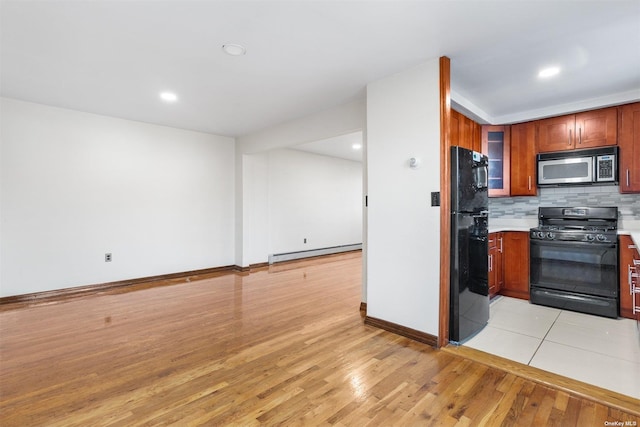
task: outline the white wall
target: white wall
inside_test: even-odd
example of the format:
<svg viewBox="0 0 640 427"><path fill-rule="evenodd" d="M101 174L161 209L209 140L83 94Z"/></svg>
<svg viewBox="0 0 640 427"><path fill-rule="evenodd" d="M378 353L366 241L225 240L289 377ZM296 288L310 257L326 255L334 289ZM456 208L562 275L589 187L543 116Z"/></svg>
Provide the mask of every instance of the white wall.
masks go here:
<svg viewBox="0 0 640 427"><path fill-rule="evenodd" d="M243 179L242 184L245 189L245 205L242 211L244 234L243 246L246 250L245 258L247 265L263 263L268 261L269 247L269 174L268 153L241 155L243 162Z"/></svg>
<svg viewBox="0 0 640 427"><path fill-rule="evenodd" d="M362 243L362 163L288 149L279 149L257 154L244 155L246 199L243 224L246 232L247 262L252 264L268 262L268 255L300 251L358 243Z"/></svg>
<svg viewBox="0 0 640 427"><path fill-rule="evenodd" d="M440 163L439 60L435 59L417 67L369 84L367 90L367 165L369 205L368 212L367 315L438 336L439 285L439 251L440 209L430 206L430 192L439 191ZM422 166L415 170L408 168L408 161L412 156L422 159Z"/></svg>
<svg viewBox="0 0 640 427"><path fill-rule="evenodd" d="M275 254L360 243L362 242L362 164L357 162L293 150L273 150L268 153L269 177L269 254ZM306 245L303 238L307 239Z"/></svg>
<svg viewBox="0 0 640 427"><path fill-rule="evenodd" d="M254 196L260 192L267 176L264 162L268 161L266 157L262 158L260 156L270 151L345 134L364 129L366 121L366 104L362 99L297 119L248 135L237 138L236 163L239 184L236 190L236 206L239 218L245 219L237 225L235 264L243 267L266 261L271 249L264 244L269 238L268 225L259 220L251 222L246 220L256 216L255 211L268 213L268 207L256 201Z"/></svg>
<svg viewBox="0 0 640 427"><path fill-rule="evenodd" d="M129 121L2 98L1 149L1 224L0 295L5 296L234 264L234 140L230 138ZM106 251L114 254L112 263L103 262Z"/></svg>

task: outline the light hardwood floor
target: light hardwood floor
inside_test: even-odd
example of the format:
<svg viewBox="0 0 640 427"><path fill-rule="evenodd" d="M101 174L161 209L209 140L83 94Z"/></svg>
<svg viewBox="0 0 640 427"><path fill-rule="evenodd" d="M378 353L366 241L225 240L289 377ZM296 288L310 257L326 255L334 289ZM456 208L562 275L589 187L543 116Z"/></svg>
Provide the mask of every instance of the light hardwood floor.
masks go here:
<svg viewBox="0 0 640 427"><path fill-rule="evenodd" d="M0 312L0 426L9 426L264 425L418 426L431 425L604 426L605 421L640 422L635 415L537 383L448 351L435 350L426 345L364 324L360 311L361 256L358 252L265 268L255 272L219 274L199 280L175 280L156 287L142 286L31 306L4 306Z"/></svg>

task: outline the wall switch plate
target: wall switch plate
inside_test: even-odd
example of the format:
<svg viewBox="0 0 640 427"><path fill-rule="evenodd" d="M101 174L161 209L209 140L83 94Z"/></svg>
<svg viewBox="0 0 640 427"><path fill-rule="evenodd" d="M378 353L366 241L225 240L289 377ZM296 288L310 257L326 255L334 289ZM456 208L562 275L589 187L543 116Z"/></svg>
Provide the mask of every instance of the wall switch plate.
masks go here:
<svg viewBox="0 0 640 427"><path fill-rule="evenodd" d="M111 262L112 260L112 254L110 253L105 253L105 262Z"/></svg>
<svg viewBox="0 0 640 427"><path fill-rule="evenodd" d="M440 192L431 192L431 206L440 206Z"/></svg>

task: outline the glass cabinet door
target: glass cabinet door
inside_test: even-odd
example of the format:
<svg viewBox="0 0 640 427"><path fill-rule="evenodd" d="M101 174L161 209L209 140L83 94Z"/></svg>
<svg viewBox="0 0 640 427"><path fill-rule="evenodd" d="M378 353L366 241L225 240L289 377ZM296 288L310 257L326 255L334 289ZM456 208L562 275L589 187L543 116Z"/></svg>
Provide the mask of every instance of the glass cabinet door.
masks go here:
<svg viewBox="0 0 640 427"><path fill-rule="evenodd" d="M489 159L489 197L510 196L510 126L482 126L482 148L483 154L487 155Z"/></svg>

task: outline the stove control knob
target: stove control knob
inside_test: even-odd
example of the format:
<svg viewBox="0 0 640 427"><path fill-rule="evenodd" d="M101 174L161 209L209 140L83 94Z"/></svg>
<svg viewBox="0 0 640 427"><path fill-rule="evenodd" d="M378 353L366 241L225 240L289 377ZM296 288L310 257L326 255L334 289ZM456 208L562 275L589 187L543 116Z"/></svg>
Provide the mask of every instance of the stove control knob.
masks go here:
<svg viewBox="0 0 640 427"><path fill-rule="evenodd" d="M594 240L594 236L590 234L587 234L585 237L586 240L588 241L592 241Z"/></svg>
<svg viewBox="0 0 640 427"><path fill-rule="evenodd" d="M553 239L555 237L554 233L550 232L547 232L546 237L550 239Z"/></svg>
<svg viewBox="0 0 640 427"><path fill-rule="evenodd" d="M541 231L537 232L537 237L540 238L544 238L545 235L544 232L539 232Z"/></svg>
<svg viewBox="0 0 640 427"><path fill-rule="evenodd" d="M600 234L599 233L596 237L597 240L601 242L606 240L606 237L604 235Z"/></svg>

